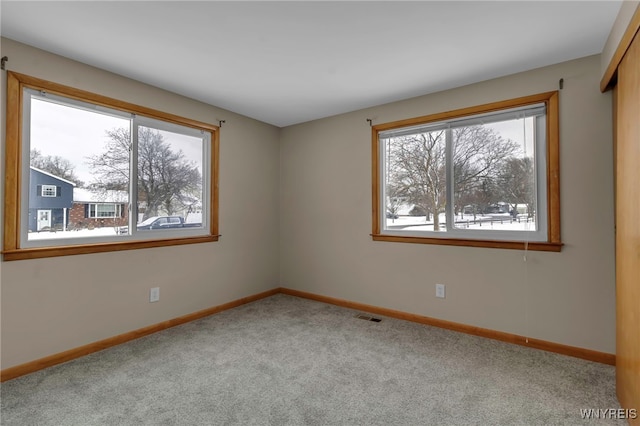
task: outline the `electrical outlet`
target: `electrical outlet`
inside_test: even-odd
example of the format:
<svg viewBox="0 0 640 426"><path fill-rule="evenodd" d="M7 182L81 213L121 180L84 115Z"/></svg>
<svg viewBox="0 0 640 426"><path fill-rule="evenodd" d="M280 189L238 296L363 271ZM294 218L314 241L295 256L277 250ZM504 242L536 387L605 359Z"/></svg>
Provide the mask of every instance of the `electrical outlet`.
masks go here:
<svg viewBox="0 0 640 426"><path fill-rule="evenodd" d="M160 297L160 291L159 287L155 287L150 289L150 294L149 301L151 302L155 302L159 301Z"/></svg>
<svg viewBox="0 0 640 426"><path fill-rule="evenodd" d="M443 284L436 284L436 297L439 298L445 298L445 285Z"/></svg>

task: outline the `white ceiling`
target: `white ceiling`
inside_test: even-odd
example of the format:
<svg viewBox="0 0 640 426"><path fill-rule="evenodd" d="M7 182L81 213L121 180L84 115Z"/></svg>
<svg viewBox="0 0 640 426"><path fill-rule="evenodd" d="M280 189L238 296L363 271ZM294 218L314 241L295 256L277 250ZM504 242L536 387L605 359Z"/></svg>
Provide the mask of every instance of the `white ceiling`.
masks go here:
<svg viewBox="0 0 640 426"><path fill-rule="evenodd" d="M581 1L367 2L270 2L183 2L179 1L143 2L17 2L1 0L0 7L2 36L159 87L281 127L389 102L417 96L594 54L601 52L620 7L621 1Z"/></svg>

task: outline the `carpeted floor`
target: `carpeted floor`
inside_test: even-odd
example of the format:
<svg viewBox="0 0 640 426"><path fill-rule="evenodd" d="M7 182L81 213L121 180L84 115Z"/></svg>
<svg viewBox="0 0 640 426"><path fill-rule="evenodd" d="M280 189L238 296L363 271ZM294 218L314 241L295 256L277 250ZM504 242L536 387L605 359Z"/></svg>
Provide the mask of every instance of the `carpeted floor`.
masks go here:
<svg viewBox="0 0 640 426"><path fill-rule="evenodd" d="M530 425L627 424L616 420L582 420L580 409L620 408L615 396L615 371L614 367L389 318L377 323L356 318L357 311L284 295L277 295L1 384L2 425L84 425Z"/></svg>

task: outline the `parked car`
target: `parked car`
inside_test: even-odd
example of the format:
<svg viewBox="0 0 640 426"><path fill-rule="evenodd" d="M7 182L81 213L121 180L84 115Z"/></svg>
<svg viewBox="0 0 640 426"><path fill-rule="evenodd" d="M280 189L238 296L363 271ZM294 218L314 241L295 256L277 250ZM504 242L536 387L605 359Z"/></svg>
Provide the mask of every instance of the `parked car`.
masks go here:
<svg viewBox="0 0 640 426"><path fill-rule="evenodd" d="M155 217L151 217L137 224L137 230L167 229L175 228L196 227L200 227L202 223L186 223L182 217L178 216L159 216Z"/></svg>
<svg viewBox="0 0 640 426"><path fill-rule="evenodd" d="M202 227L202 223L187 223L181 216L153 216L137 224L136 228L138 231L151 230L156 230L180 228ZM128 233L128 226L119 227L118 231L120 234L124 234Z"/></svg>

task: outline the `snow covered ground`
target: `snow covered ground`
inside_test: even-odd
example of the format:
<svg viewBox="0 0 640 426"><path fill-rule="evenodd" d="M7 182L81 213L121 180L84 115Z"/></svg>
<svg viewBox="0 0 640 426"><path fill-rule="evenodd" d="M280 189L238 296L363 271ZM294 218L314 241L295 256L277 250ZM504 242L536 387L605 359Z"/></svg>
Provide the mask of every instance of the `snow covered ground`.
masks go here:
<svg viewBox="0 0 640 426"><path fill-rule="evenodd" d="M527 219L526 215L519 215L515 220L508 214L492 214L490 215L476 215L476 218L472 215L457 215L455 218L455 227L462 229L487 230L499 230L522 231L535 230L535 224L531 219ZM401 216L396 219L386 218L386 229L393 230L422 231L433 231L433 220L427 221L425 216ZM445 225L446 219L444 213L439 216L441 226Z"/></svg>
<svg viewBox="0 0 640 426"><path fill-rule="evenodd" d="M61 231L53 232L49 231L37 232L32 232L28 234L28 239L29 241L53 239L72 238L84 238L91 237L112 236L116 236L117 232L115 227L104 227L102 228L86 229L70 231Z"/></svg>
<svg viewBox="0 0 640 426"><path fill-rule="evenodd" d="M509 214L494 214L492 215L476 215L475 221L473 215L456 216L456 227L463 229L488 230L505 230L518 231L535 230L535 225L531 220L527 221L526 215L519 215L515 221ZM70 231L61 231L53 232L49 231L37 232L32 232L27 235L29 241L71 238L84 238L110 236L118 236L117 227L104 227L102 228L86 229ZM433 220L427 222L425 216L401 216L396 219L386 218L386 228L390 230L423 231L433 231ZM440 225L444 225L446 221L444 214L440 214Z"/></svg>

